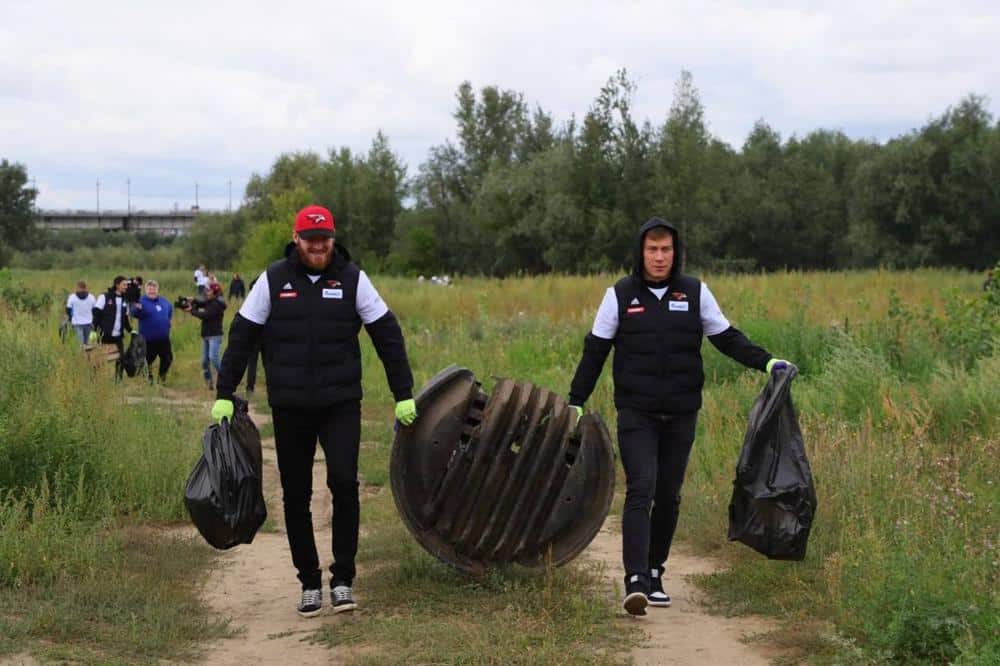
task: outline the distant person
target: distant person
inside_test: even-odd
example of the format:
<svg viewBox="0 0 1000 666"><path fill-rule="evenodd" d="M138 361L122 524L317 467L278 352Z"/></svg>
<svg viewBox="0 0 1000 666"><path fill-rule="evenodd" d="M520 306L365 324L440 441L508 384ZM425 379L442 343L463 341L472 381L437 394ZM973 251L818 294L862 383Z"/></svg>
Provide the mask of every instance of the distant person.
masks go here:
<svg viewBox="0 0 1000 666"><path fill-rule="evenodd" d="M76 291L67 298L66 309L67 315L80 343L81 347L87 344L89 334L93 328L94 315L93 311L96 305L96 298L88 292L86 282L81 280L76 283Z"/></svg>
<svg viewBox="0 0 1000 666"><path fill-rule="evenodd" d="M996 269L989 269L986 277L983 283L982 287L983 291L989 291L992 286L996 283Z"/></svg>
<svg viewBox="0 0 1000 666"><path fill-rule="evenodd" d="M128 279L119 275L114 278L112 286L107 292L99 296L92 311L94 324L100 330L100 339L103 344L113 344L118 348L119 358L116 364L116 379L121 379L123 372L123 359L124 351L123 336L126 331L131 332L132 326L129 317L127 304L124 295L129 283Z"/></svg>
<svg viewBox="0 0 1000 666"><path fill-rule="evenodd" d="M239 299L245 299L246 289L245 284L239 273L235 273L230 283L228 291L228 296L230 300Z"/></svg>
<svg viewBox="0 0 1000 666"><path fill-rule="evenodd" d="M189 304L187 310L192 315L201 319L201 336L203 340L202 351L202 366L206 387L210 390L214 390L212 367L216 370L216 379L221 369L221 346L223 334L223 321L226 304L221 298L223 288L215 281L207 286L204 299L196 299Z"/></svg>
<svg viewBox="0 0 1000 666"><path fill-rule="evenodd" d="M646 605L671 606L670 596L663 590L662 579L679 515L681 489L694 439L704 380L701 352L703 335L724 354L750 368L769 373L789 366L752 342L726 319L708 286L696 278L682 274L683 249L677 228L655 216L641 226L634 242L634 262L632 274L621 279L604 294L570 388L569 401L579 417L598 380L609 352L615 347L613 366L614 400L617 411L617 437L627 484L621 525L625 587L624 610L631 615L646 615Z"/></svg>
<svg viewBox="0 0 1000 666"><path fill-rule="evenodd" d="M173 359L170 337L170 331L173 307L168 300L158 294L159 284L154 280L150 280L145 283L145 294L131 307L131 313L139 322L139 332L146 341L146 359L149 370L149 382L153 382L152 365L154 360L159 358L158 376L160 383L164 383Z"/></svg>
<svg viewBox="0 0 1000 666"><path fill-rule="evenodd" d="M194 272L194 279L197 292L199 297L204 297L209 281L205 267L202 263Z"/></svg>

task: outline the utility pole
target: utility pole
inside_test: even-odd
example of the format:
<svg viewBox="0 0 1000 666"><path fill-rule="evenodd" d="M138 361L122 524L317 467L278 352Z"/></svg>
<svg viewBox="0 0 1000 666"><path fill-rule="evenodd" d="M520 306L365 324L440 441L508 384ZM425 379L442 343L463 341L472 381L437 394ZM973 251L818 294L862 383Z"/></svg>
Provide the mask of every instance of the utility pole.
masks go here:
<svg viewBox="0 0 1000 666"><path fill-rule="evenodd" d="M130 192L130 179L131 178L127 177L127 213L129 217L131 215Z"/></svg>
<svg viewBox="0 0 1000 666"><path fill-rule="evenodd" d="M197 181L195 183L195 207L194 205L195 210L199 210L199 185Z"/></svg>
<svg viewBox="0 0 1000 666"><path fill-rule="evenodd" d="M99 177L96 182L96 207L97 217L100 218L100 182Z"/></svg>

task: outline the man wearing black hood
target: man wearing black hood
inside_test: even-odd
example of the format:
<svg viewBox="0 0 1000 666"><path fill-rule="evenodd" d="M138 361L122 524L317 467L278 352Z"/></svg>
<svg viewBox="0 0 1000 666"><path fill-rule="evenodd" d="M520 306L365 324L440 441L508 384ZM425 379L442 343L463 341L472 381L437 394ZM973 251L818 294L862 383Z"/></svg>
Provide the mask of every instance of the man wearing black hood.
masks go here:
<svg viewBox="0 0 1000 666"><path fill-rule="evenodd" d="M287 538L302 590L298 613L309 618L323 611L321 575L310 510L313 465L317 438L324 452L334 512L330 587L334 613L357 608L352 593L359 529L358 459L361 427L362 367L358 332L364 325L384 366L396 403L395 416L405 426L415 421L416 409L412 394L413 381L399 324L364 272L351 262L346 248L334 242L335 224L329 209L309 205L297 213L292 241L286 249L286 257L270 265L257 279L230 328L228 344L217 383L217 399L212 410L213 418L233 417L232 397L260 340L269 401L272 411Z"/></svg>
<svg viewBox="0 0 1000 666"><path fill-rule="evenodd" d="M582 356L571 385L569 400L579 415L596 384L612 346L616 349L613 363L614 397L618 415L618 441L627 484L622 524L626 595L622 607L632 615L645 615L647 605L670 606L670 597L664 592L661 581L679 515L680 491L693 442L704 377L700 348L703 334L723 353L751 368L768 372L788 365L754 344L726 320L708 287L696 278L682 274L683 250L677 228L655 216L639 229L633 273L608 289L598 310L591 333L586 336Z"/></svg>

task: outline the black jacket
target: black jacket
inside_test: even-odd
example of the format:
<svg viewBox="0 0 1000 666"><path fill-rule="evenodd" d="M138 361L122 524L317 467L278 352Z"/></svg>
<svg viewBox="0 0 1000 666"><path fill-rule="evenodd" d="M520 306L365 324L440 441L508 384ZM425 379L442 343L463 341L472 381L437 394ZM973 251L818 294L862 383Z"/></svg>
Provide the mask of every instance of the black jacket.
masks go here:
<svg viewBox="0 0 1000 666"><path fill-rule="evenodd" d="M678 230L661 218L652 218L642 225L638 233L632 273L615 284L615 291L618 302L618 329L614 339L607 340L588 333L584 341L583 354L572 381L569 399L571 404L582 406L592 392L611 348L615 346L614 374L616 407L656 413L687 413L700 409L704 375L700 349L703 332L700 315L700 280L682 274L683 248ZM657 227L667 228L673 236L675 251L673 267L664 284L648 285L643 276L643 244L646 233ZM722 352L747 366L763 371L772 355L750 342L742 332L731 326L726 330L708 339ZM668 287L662 301L649 290L649 286Z"/></svg>
<svg viewBox="0 0 1000 666"><path fill-rule="evenodd" d="M128 315L128 306L123 295L119 296L112 287L104 294L105 303L103 308L92 308L93 323L100 331L102 340L106 342L111 339L116 317L116 298L121 298L121 325L120 336L132 331L131 321Z"/></svg>
<svg viewBox="0 0 1000 666"><path fill-rule="evenodd" d="M190 313L201 320L201 335L203 338L208 337L221 336L224 334L223 325L224 313L227 306L225 302L218 297L210 299L193 301Z"/></svg>
<svg viewBox="0 0 1000 666"><path fill-rule="evenodd" d="M229 287L228 294L230 298L238 297L242 298L245 297L246 292L244 280L235 278L231 280Z"/></svg>
<svg viewBox="0 0 1000 666"><path fill-rule="evenodd" d="M356 311L356 297L360 271L345 248L336 244L334 258L315 284L309 279L307 269L299 260L294 244L288 244L285 259L273 263L267 270L271 309L265 325L258 325L237 314L232 324L217 386L217 398L229 399L241 380L254 346L263 338L262 353L267 381L269 405L276 407L313 409L362 398L361 355L358 337L362 322ZM392 311L365 327L385 368L390 387L397 402L412 397L413 380L406 354L403 335Z"/></svg>

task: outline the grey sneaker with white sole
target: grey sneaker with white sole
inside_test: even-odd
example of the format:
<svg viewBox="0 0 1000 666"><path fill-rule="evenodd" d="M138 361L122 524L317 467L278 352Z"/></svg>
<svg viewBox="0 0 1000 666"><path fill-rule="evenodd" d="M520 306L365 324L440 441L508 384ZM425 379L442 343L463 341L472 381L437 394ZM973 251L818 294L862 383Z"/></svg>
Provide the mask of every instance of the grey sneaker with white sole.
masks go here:
<svg viewBox="0 0 1000 666"><path fill-rule="evenodd" d="M353 598L351 586L339 584L332 587L332 609L334 613L338 613L346 611L351 611L357 608L357 605Z"/></svg>
<svg viewBox="0 0 1000 666"><path fill-rule="evenodd" d="M313 617L321 613L323 609L322 600L322 589L308 589L302 591L302 595L301 600L296 610L301 617Z"/></svg>

